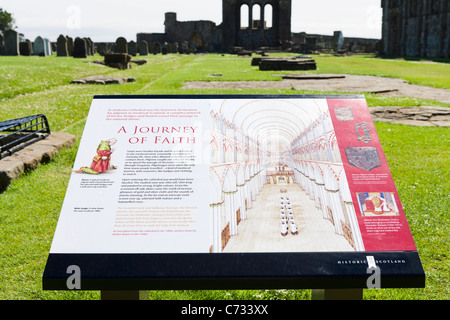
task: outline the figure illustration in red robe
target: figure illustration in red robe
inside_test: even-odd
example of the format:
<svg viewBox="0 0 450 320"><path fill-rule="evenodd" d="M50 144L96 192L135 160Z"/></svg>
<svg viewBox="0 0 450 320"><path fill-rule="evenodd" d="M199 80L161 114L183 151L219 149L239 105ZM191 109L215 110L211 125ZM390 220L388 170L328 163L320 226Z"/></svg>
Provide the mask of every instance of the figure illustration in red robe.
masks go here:
<svg viewBox="0 0 450 320"><path fill-rule="evenodd" d="M114 151L111 147L113 145L118 141L115 139L111 139L104 141L102 140L97 149L97 155L94 157L90 167L84 167L80 168L77 172L82 172L90 174L98 174L107 172L111 167L111 156Z"/></svg>

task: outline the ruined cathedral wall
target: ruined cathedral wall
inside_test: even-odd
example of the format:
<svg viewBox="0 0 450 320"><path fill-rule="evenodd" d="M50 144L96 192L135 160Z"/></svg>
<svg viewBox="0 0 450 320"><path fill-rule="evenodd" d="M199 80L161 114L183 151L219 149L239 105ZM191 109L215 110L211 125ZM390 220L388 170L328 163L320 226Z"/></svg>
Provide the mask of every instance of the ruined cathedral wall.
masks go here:
<svg viewBox="0 0 450 320"><path fill-rule="evenodd" d="M383 16L383 29L382 33L383 41L383 55L392 56L428 57L443 58L450 58L450 5L448 0L382 0Z"/></svg>
<svg viewBox="0 0 450 320"><path fill-rule="evenodd" d="M180 43L185 42L194 43L197 48L201 48L204 50L210 51L217 46L221 46L221 31L219 26L218 28L214 22L202 20L198 21L178 21L175 13L166 13L165 27L166 41L172 43L176 42Z"/></svg>

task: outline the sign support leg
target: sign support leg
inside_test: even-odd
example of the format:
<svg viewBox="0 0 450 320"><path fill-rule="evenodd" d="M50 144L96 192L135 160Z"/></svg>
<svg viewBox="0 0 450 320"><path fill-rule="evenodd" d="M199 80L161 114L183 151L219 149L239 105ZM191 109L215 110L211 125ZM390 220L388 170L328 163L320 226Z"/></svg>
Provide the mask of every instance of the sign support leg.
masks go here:
<svg viewBox="0 0 450 320"><path fill-rule="evenodd" d="M147 291L140 291L137 290L133 291L101 291L101 300L148 300L149 298L149 292Z"/></svg>
<svg viewBox="0 0 450 320"><path fill-rule="evenodd" d="M314 300L363 300L363 289L313 289L311 293L311 299Z"/></svg>

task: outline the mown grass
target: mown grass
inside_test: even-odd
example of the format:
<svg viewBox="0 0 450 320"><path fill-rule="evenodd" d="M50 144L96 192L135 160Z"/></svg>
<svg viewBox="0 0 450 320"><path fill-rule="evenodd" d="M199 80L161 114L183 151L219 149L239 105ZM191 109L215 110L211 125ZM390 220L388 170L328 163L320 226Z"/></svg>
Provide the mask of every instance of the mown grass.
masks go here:
<svg viewBox="0 0 450 320"><path fill-rule="evenodd" d="M203 56L186 55L148 56L144 58L149 62L142 66L135 66L130 70L120 71L91 63L100 56L81 59L55 57L0 57L0 119L9 119L39 113L46 113L53 131L66 131L77 136L77 145L61 151L54 161L25 174L0 195L0 299L33 300L98 299L99 292L84 291L78 292L43 291L41 281L42 275L82 132L93 95L163 94L317 94L317 92L265 89L231 90L181 90L184 81L222 81L245 80L272 81L281 79L274 76L280 72L259 72L256 67L250 67L250 59L227 55L210 54ZM427 277L427 288L421 289L365 290L365 299L449 299L449 184L448 168L450 144L448 128L427 128L381 123L376 126L412 230ZM347 73L399 77L413 83L450 89L449 66L444 63L424 63L363 57L340 58L328 56L317 56L318 69L315 73ZM310 290L225 290L219 291L151 291L151 299L310 299ZM85 76L99 74L132 77L136 77L136 82L122 85L74 85L69 83L74 79ZM383 97L375 95L365 95L370 106L447 105L433 101L420 99Z"/></svg>

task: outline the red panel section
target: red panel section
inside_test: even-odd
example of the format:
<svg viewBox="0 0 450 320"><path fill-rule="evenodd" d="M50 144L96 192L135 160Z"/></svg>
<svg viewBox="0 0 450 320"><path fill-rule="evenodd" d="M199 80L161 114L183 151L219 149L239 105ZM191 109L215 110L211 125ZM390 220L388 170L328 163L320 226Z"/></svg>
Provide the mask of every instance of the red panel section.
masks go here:
<svg viewBox="0 0 450 320"><path fill-rule="evenodd" d="M361 233L366 251L416 251L416 247L398 195L397 191L367 104L364 99L327 99L332 121L334 126L339 147Z"/></svg>

